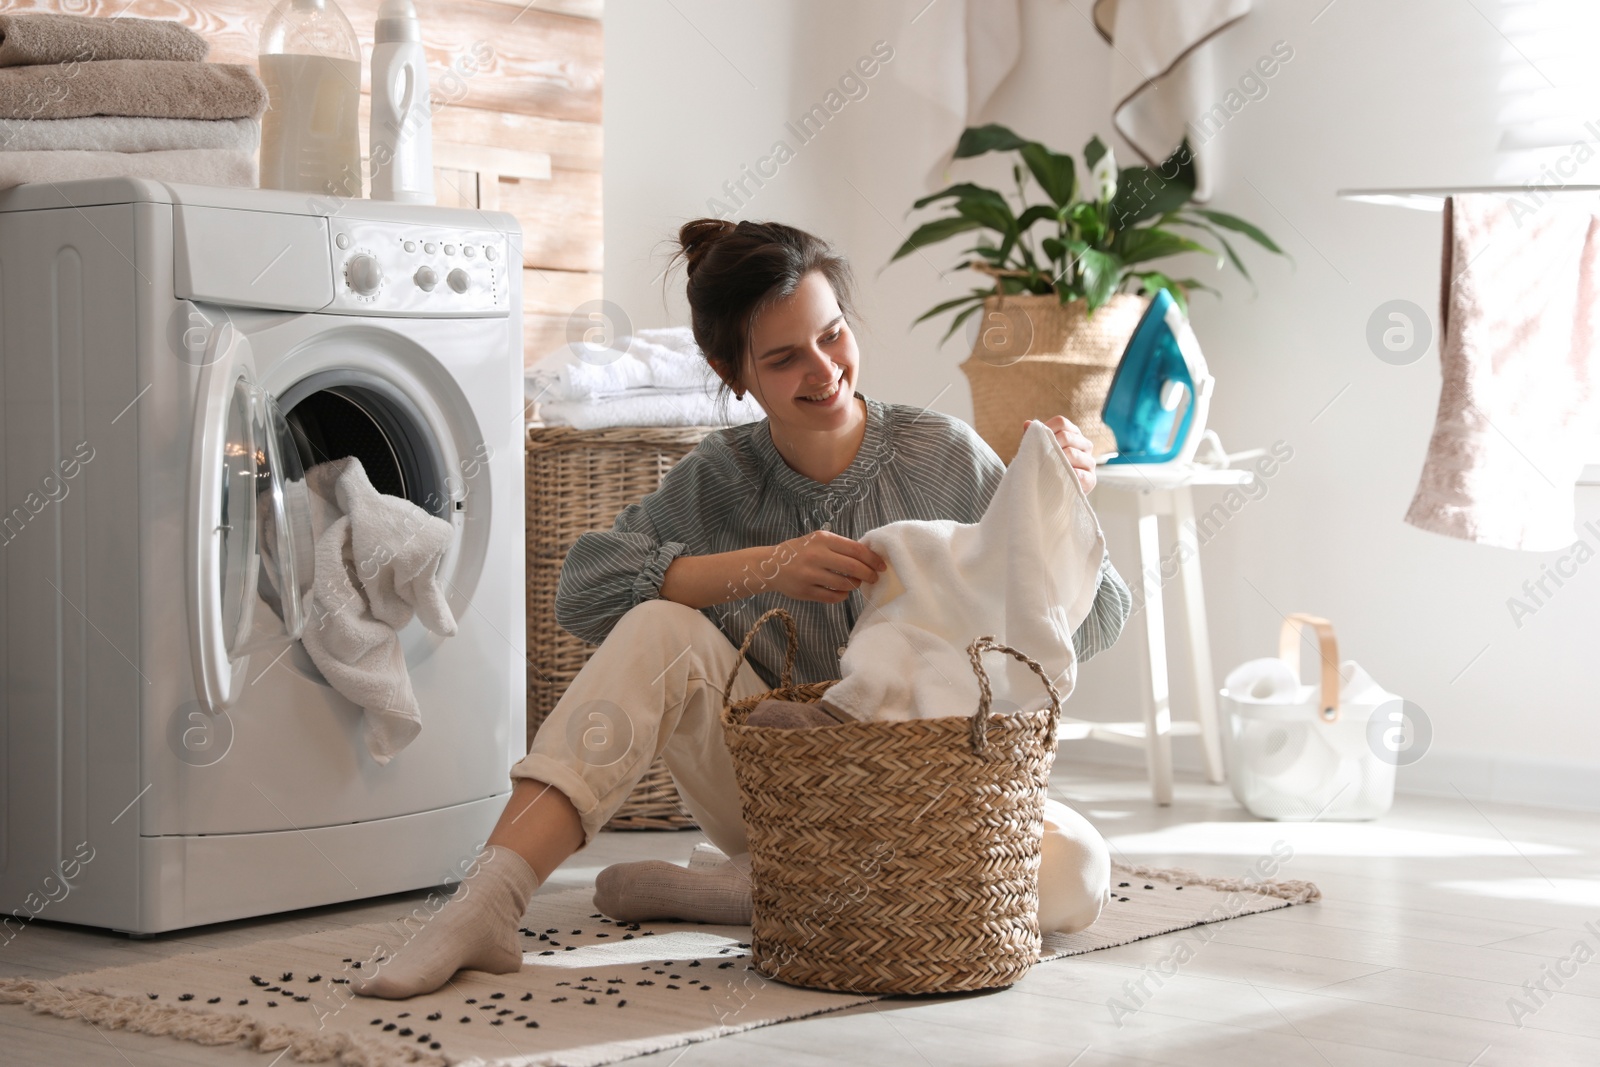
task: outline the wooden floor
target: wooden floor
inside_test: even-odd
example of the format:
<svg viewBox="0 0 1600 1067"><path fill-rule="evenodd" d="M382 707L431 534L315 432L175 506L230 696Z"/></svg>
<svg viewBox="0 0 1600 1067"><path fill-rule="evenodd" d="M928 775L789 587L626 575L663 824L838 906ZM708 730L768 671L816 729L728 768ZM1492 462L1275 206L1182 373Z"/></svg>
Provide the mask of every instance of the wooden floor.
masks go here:
<svg viewBox="0 0 1600 1067"><path fill-rule="evenodd" d="M1590 814L1401 796L1389 817L1371 824L1275 824L1248 819L1221 787L1180 781L1173 806L1157 810L1141 780L1114 770L1097 770L1092 777L1058 775L1055 794L1087 815L1128 861L1188 867L1213 875L1242 876L1261 857L1294 850L1277 877L1314 880L1323 890L1323 902L1226 922L1184 961L1173 935L1039 966L1010 990L987 995L888 1002L762 1029L628 1061L637 1067L869 1064L1227 1065L1327 1064L1331 1067L1600 1064L1600 820ZM389 917L415 894L185 932L144 941L36 921L0 957L0 976L49 976ZM276 1057L233 1048L215 1049L0 1008L0 1064L272 1064ZM622 858L685 858L698 834L605 834L540 891L589 884L598 868Z"/></svg>

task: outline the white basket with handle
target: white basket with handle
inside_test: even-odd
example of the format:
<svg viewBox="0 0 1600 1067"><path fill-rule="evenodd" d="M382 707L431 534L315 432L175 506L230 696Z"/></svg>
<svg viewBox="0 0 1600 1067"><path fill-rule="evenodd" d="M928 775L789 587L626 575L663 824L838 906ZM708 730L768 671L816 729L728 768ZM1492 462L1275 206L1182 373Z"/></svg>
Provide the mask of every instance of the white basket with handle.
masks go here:
<svg viewBox="0 0 1600 1067"><path fill-rule="evenodd" d="M1220 693L1229 783L1234 796L1249 812L1263 818L1288 821L1373 819L1392 806L1396 763L1382 742L1382 727L1372 724L1376 713L1382 723L1401 700L1379 687L1355 661L1339 662L1336 636L1328 619L1296 612L1286 618L1281 629L1278 658L1248 661L1229 674ZM1304 626L1315 629L1321 664L1318 685L1300 682L1300 638Z"/></svg>

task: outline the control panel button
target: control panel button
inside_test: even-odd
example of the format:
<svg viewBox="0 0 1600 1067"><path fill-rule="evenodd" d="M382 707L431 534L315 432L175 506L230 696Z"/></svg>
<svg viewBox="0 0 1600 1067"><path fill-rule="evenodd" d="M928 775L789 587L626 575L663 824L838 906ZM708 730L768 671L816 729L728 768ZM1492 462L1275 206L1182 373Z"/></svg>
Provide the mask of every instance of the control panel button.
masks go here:
<svg viewBox="0 0 1600 1067"><path fill-rule="evenodd" d="M414 281L418 288L431 293L438 281L438 275L432 267L422 266L414 273Z"/></svg>
<svg viewBox="0 0 1600 1067"><path fill-rule="evenodd" d="M476 253L475 247L471 245L464 245L462 251L464 256L468 258L473 258Z"/></svg>
<svg viewBox="0 0 1600 1067"><path fill-rule="evenodd" d="M434 254L437 250L437 245L432 242L426 242L424 245L424 251L428 254Z"/></svg>
<svg viewBox="0 0 1600 1067"><path fill-rule="evenodd" d="M456 250L455 246L452 244L444 244L444 251L445 255L450 256L454 255Z"/></svg>
<svg viewBox="0 0 1600 1067"><path fill-rule="evenodd" d="M494 246L490 245L485 247L484 253L487 260L494 261L497 257L497 252Z"/></svg>
<svg viewBox="0 0 1600 1067"><path fill-rule="evenodd" d="M348 234L342 233L338 233L335 238L336 246L341 250L347 249L351 243Z"/></svg>
<svg viewBox="0 0 1600 1067"><path fill-rule="evenodd" d="M416 242L409 240L403 242L403 249L408 253L413 253L416 249Z"/></svg>
<svg viewBox="0 0 1600 1067"><path fill-rule="evenodd" d="M376 258L369 254L361 253L352 257L348 262L346 269L346 278L351 289L362 295L370 295L376 292L382 280L382 271Z"/></svg>
<svg viewBox="0 0 1600 1067"><path fill-rule="evenodd" d="M465 270L458 268L450 271L447 277L449 287L457 293L466 293L470 286L470 277Z"/></svg>

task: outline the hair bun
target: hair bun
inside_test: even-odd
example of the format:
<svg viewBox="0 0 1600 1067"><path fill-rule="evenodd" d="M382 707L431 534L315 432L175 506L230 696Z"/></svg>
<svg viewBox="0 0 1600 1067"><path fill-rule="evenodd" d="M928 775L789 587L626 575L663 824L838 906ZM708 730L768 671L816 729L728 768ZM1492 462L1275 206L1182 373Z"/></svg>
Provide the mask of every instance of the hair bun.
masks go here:
<svg viewBox="0 0 1600 1067"><path fill-rule="evenodd" d="M679 230L679 242L686 265L686 273L692 276L698 265L716 241L737 229L737 224L726 219L701 218L685 223Z"/></svg>

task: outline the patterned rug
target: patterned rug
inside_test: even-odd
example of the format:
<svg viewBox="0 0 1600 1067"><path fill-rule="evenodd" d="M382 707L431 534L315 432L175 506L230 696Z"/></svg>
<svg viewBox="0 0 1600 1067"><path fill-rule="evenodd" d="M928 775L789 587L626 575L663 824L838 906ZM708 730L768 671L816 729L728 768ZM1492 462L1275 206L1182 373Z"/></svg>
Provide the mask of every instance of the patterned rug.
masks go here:
<svg viewBox="0 0 1600 1067"><path fill-rule="evenodd" d="M767 980L748 965L749 928L666 923L620 924L595 914L589 889L536 896L523 920L524 967L505 977L463 971L439 991L402 1002L357 998L348 991L349 973L396 950L420 927L417 919L359 926L72 975L56 980L0 979L0 1003L23 1004L33 1011L208 1045L239 1044L269 1053L287 1049L294 1060L365 1067L462 1064L477 1067L589 1067L884 998L807 990ZM1044 937L1044 960L1056 959L1320 898L1311 883L1210 879L1182 870L1116 866L1113 871L1114 898L1090 930Z"/></svg>

